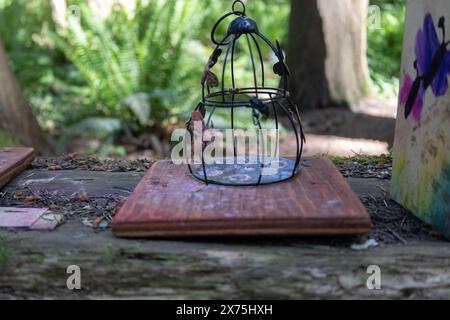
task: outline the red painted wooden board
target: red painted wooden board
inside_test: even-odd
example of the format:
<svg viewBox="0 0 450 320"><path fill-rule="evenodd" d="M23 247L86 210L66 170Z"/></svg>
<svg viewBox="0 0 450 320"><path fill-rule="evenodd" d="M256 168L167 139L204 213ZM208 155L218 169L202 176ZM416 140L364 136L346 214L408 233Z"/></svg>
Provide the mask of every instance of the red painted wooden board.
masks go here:
<svg viewBox="0 0 450 320"><path fill-rule="evenodd" d="M255 187L230 187L214 185L206 185L191 176L186 166L177 166L168 161L160 161L153 165L114 218L112 228L115 235L121 237L172 237L195 236L302 235L343 235L367 233L371 227L370 218L365 208L335 167L327 158L307 158L301 171L293 180L277 184Z"/></svg>
<svg viewBox="0 0 450 320"><path fill-rule="evenodd" d="M34 159L35 155L33 148L0 148L0 189L4 186L11 180L31 164Z"/></svg>

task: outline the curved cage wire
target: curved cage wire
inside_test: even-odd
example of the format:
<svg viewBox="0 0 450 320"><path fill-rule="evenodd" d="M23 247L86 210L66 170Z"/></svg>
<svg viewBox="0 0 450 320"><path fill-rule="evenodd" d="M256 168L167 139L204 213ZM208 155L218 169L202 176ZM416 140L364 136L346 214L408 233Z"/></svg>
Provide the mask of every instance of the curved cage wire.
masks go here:
<svg viewBox="0 0 450 320"><path fill-rule="evenodd" d="M305 138L298 109L289 97L288 86L289 70L285 63L283 52L277 40L275 46L260 32L256 22L247 16L244 2L237 0L233 2L232 11L221 17L214 26L211 33L211 40L216 46L205 67L202 77L202 98L187 124L191 137L196 135L193 125L194 121L201 121L202 125L197 135L203 135L205 129L214 128L213 118L217 112L225 113L230 122L225 126L232 130L232 139L231 154L215 162L206 161L205 152L207 145L203 143L196 162L188 161L189 170L194 177L208 183L233 186L254 186L275 183L291 179L299 172ZM237 152L239 139L234 132L238 127L237 120L240 117L250 117L258 135L258 148L243 155ZM279 156L279 132L281 128L281 119L284 126L295 134L295 154L292 158ZM246 53L249 57L252 83L242 86L237 86L239 77L236 73L236 67L238 51ZM274 59L273 72L281 78L281 88L266 86L264 54L267 50ZM216 34L220 25L231 17L235 17L229 25L225 36L217 41ZM262 133L269 128L276 132L275 142L271 141L270 145L271 153L267 155L269 138ZM211 70L217 65L221 65L219 78ZM263 126L262 117L270 118L269 125Z"/></svg>

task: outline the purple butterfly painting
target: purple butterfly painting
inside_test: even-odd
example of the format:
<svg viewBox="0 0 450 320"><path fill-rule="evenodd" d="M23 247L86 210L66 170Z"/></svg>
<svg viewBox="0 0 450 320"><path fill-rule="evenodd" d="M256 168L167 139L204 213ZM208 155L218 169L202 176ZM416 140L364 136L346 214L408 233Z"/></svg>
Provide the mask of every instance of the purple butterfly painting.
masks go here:
<svg viewBox="0 0 450 320"><path fill-rule="evenodd" d="M416 71L416 79L412 81L412 77L407 73L404 79L402 87L400 91L400 103L405 106L404 114L406 119L411 115L416 124L420 125L421 118L425 94L430 87L432 92L435 97L441 97L448 91L449 87L448 77L450 74L450 52L446 49L450 42L445 41L446 34L445 29L445 18L441 17L438 23L438 27L442 32L442 39L440 42L431 14L426 14L424 21L423 29L419 30L416 36L415 49L416 59L414 63L414 67Z"/></svg>

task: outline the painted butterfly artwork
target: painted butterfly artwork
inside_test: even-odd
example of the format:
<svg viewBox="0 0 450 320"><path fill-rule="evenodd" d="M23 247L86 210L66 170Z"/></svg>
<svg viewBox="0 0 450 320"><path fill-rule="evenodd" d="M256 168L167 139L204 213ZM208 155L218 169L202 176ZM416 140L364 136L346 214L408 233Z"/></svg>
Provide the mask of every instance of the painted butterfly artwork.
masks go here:
<svg viewBox="0 0 450 320"><path fill-rule="evenodd" d="M446 34L445 27L445 17L439 18L438 27L442 33L442 39L440 42L431 14L427 14L424 20L423 29L419 30L416 36L415 49L416 59L414 63L414 68L416 71L416 78L413 82L411 75L407 74L404 79L402 87L400 91L400 103L405 106L404 115L406 119L411 116L417 124L420 124L425 95L430 86L432 92L435 97L441 97L448 91L449 87L448 77L450 74L450 51L447 50L450 41L445 41Z"/></svg>

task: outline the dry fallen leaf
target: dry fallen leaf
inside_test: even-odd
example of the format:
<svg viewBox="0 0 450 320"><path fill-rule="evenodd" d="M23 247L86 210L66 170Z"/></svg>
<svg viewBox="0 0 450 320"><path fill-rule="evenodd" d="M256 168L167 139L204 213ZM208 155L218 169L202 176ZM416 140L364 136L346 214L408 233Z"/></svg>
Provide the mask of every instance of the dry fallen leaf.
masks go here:
<svg viewBox="0 0 450 320"><path fill-rule="evenodd" d="M24 198L25 202L30 203L36 202L36 201L40 199L37 196L31 195Z"/></svg>
<svg viewBox="0 0 450 320"><path fill-rule="evenodd" d="M219 82L217 77L213 72L209 71L206 74L206 82L209 88L217 87L219 84Z"/></svg>
<svg viewBox="0 0 450 320"><path fill-rule="evenodd" d="M78 194L76 198L79 201L84 202L88 202L90 199L88 195L84 194Z"/></svg>
<svg viewBox="0 0 450 320"><path fill-rule="evenodd" d="M21 192L15 192L13 196L15 200L16 199L20 199L23 198L23 193Z"/></svg>
<svg viewBox="0 0 450 320"><path fill-rule="evenodd" d="M74 153L70 153L66 155L66 159L73 159L77 157L78 155L78 153L76 152L72 152Z"/></svg>
<svg viewBox="0 0 450 320"><path fill-rule="evenodd" d="M95 225L99 225L103 219L103 217L99 217L95 219L94 222Z"/></svg>

